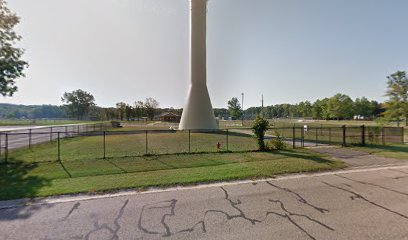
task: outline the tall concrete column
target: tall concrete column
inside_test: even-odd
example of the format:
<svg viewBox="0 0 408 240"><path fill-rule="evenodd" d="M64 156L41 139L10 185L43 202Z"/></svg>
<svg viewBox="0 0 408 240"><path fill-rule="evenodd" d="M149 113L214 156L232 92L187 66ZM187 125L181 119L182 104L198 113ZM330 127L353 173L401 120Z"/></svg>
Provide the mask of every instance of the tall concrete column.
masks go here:
<svg viewBox="0 0 408 240"><path fill-rule="evenodd" d="M206 62L206 24L207 4L207 0L190 0L190 86L186 102L179 127L180 130L207 130L218 129L207 87L206 80L207 75Z"/></svg>

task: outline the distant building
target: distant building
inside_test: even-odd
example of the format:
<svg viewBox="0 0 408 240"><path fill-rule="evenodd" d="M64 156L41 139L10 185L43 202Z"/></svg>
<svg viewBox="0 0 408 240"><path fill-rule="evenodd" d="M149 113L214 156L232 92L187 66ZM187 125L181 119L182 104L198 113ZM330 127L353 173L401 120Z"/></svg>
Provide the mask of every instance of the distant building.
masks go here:
<svg viewBox="0 0 408 240"><path fill-rule="evenodd" d="M166 112L164 113L159 116L160 121L167 122L180 122L181 116L171 112Z"/></svg>

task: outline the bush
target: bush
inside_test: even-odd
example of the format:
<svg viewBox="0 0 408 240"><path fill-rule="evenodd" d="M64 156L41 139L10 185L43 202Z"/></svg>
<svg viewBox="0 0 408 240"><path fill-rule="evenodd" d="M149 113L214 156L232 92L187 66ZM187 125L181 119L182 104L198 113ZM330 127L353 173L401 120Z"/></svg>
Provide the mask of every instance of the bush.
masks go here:
<svg viewBox="0 0 408 240"><path fill-rule="evenodd" d="M266 130L269 128L269 122L265 119L261 117L258 115L255 120L254 125L253 123L252 129L255 135L257 142L259 151L266 151L267 149L266 150L264 139Z"/></svg>
<svg viewBox="0 0 408 240"><path fill-rule="evenodd" d="M279 150L283 150L287 149L287 145L283 140L279 133L276 133L276 139L274 139L270 140L267 144L267 149L271 151Z"/></svg>

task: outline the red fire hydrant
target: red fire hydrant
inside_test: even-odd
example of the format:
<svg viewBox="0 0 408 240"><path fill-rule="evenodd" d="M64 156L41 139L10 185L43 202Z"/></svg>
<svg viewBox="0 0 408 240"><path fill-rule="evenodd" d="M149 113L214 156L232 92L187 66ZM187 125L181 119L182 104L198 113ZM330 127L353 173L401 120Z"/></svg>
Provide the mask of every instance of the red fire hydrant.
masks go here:
<svg viewBox="0 0 408 240"><path fill-rule="evenodd" d="M217 142L216 146L218 151L221 149L221 145L220 142Z"/></svg>

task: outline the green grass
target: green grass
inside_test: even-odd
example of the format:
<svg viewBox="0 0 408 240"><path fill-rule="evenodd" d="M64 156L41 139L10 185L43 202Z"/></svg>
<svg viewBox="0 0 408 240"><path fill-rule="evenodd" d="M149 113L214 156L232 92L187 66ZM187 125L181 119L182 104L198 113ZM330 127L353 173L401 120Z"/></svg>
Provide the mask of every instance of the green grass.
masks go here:
<svg viewBox="0 0 408 240"><path fill-rule="evenodd" d="M301 172L330 170L345 167L344 163L332 160L326 156L306 150L292 150L269 153L255 152L256 146L255 139L249 135L235 132L229 132L228 141L228 152L226 142L227 138L225 130L214 132L194 132L179 131L171 133L148 133L147 140L147 153L151 155L146 155L146 136L144 132L137 134L126 132L141 128L127 127L119 130L124 131L124 135L106 135L106 159L103 159L103 136L80 137L61 140L61 162L56 161L57 157L57 142L36 145L31 149L22 149L10 151L9 156L9 164L0 165L0 200L30 197L40 197L61 194L67 194L85 192L100 192L131 188L143 189L147 187L160 186L186 185L206 182L223 181L239 179L272 177L279 174ZM408 159L408 150L405 145L399 146L372 146L362 149L376 154L404 159ZM327 134L323 132L319 135L319 140L323 141ZM221 151L217 153L216 146L217 141L221 143ZM314 140L315 131L305 138ZM337 136L332 132L332 140ZM189 146L189 137L192 142ZM190 151L195 154L186 154Z"/></svg>
<svg viewBox="0 0 408 240"><path fill-rule="evenodd" d="M355 147L355 149L360 150L376 155L390 158L394 158L404 160L408 160L408 145L368 145L365 147Z"/></svg>
<svg viewBox="0 0 408 240"><path fill-rule="evenodd" d="M146 137L145 133L136 134L114 135L106 135L106 157L115 157L138 156L149 154L170 154L179 153L192 152L217 152L216 145L219 141L221 145L221 151L227 151L226 137L225 132L203 133L191 132L190 137L190 146L189 143L189 132L177 132L169 133L148 133L147 142L147 153L146 150ZM62 139L60 147L61 151L61 159L65 161L87 160L94 158L103 158L103 136L93 136L89 137L84 137L68 139ZM9 156L12 162L14 160L28 162L41 162L57 160L57 144L54 142L41 144L34 146L31 150L27 149L21 149L10 152ZM257 149L255 140L250 136L244 134L234 133L229 133L228 140L228 151L249 151Z"/></svg>
<svg viewBox="0 0 408 240"><path fill-rule="evenodd" d="M132 188L143 188L155 186L166 186L191 184L239 179L271 177L279 174L301 172L330 170L345 167L342 162L331 160L322 155L305 150L297 150L295 151L284 151L271 153L257 152L222 153L188 154L131 157L100 159L95 157L79 160L68 158L61 162L41 162L31 163L24 160L15 159L12 163L0 165L0 200L33 197L41 197L53 195L86 192L98 192ZM24 159L25 155L21 153L18 158ZM27 151L26 154L32 154Z"/></svg>

